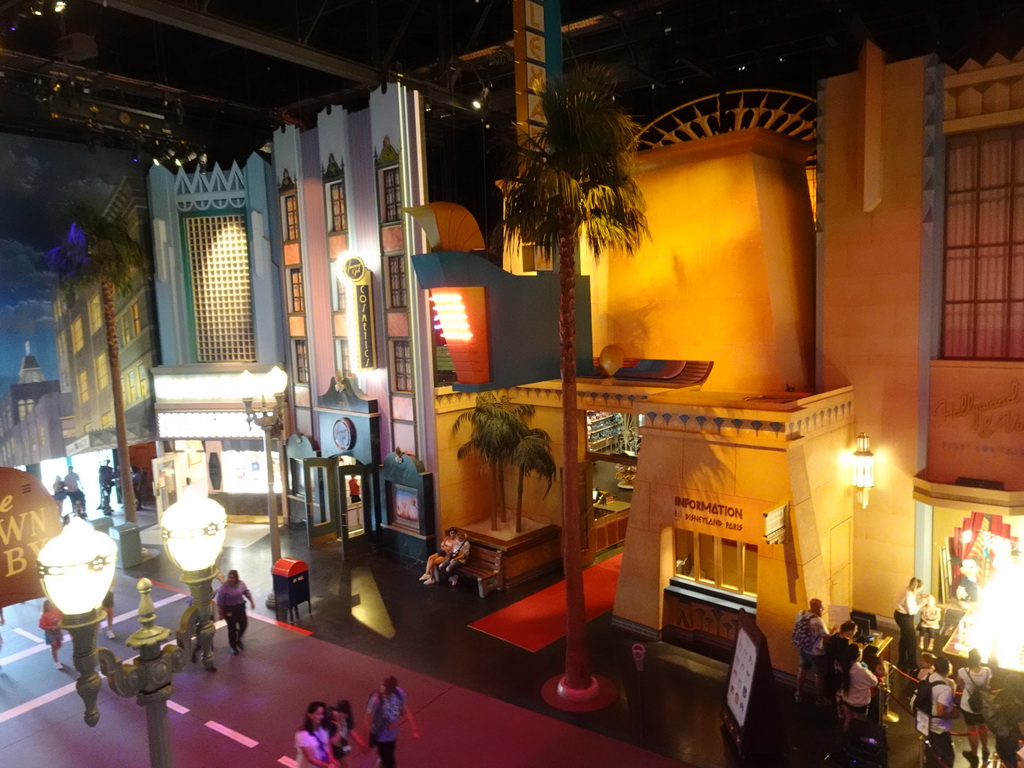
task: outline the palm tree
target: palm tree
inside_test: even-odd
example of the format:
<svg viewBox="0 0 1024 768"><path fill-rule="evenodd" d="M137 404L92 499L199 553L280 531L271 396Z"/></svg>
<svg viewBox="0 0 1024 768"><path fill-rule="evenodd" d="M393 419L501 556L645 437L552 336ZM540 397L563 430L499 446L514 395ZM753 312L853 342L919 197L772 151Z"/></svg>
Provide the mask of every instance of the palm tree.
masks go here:
<svg viewBox="0 0 1024 768"><path fill-rule="evenodd" d="M69 210L72 225L62 244L48 253L49 266L57 275L61 300L71 304L79 294L93 288L99 288L105 330L116 431L121 499L124 505L126 522L136 522L136 504L131 474L114 301L115 294L129 289L138 273L148 264L145 253L133 237L124 217L110 218L94 206L80 202L72 205Z"/></svg>
<svg viewBox="0 0 1024 768"><path fill-rule="evenodd" d="M525 475L532 473L548 481L544 493L545 497L549 491L556 473L556 466L550 449L551 445L550 435L543 429L531 429L522 436L513 453L511 461L518 471L517 501L515 527L515 532L520 533L522 529L522 514L524 483Z"/></svg>
<svg viewBox="0 0 1024 768"><path fill-rule="evenodd" d="M489 393L478 394L474 408L459 415L452 426L452 436L456 435L465 425L472 425L470 439L458 449L457 456L460 460L470 454L475 454L492 472L494 498L491 530L497 530L499 507L503 523L505 519L505 505L504 469L521 437L528 431L525 419L534 413L533 406L513 402L506 394L499 397Z"/></svg>
<svg viewBox="0 0 1024 768"><path fill-rule="evenodd" d="M575 286L577 244L584 237L596 256L609 247L632 254L648 234L642 193L631 174L639 127L615 102L612 76L604 69L585 69L569 74L550 84L541 97L546 123L534 136L521 131L506 186L504 231L507 242L532 243L558 252L560 370L563 404L563 563L566 585L567 641L564 686L581 691L592 687L586 645L583 582L576 381Z"/></svg>

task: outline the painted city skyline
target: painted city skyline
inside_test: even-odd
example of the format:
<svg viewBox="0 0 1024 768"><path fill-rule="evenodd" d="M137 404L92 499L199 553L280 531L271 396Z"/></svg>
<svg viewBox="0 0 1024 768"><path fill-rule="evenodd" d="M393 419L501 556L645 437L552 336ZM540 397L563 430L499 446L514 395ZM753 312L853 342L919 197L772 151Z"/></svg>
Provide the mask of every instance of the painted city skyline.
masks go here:
<svg viewBox="0 0 1024 768"><path fill-rule="evenodd" d="M59 374L55 339L52 302L56 280L47 268L46 253L61 242L71 223L66 211L70 202L79 200L102 207L126 175L142 175L143 170L126 151L98 148L93 154L82 144L0 133L0 273L4 274L0 282L0 392L5 391L17 378L28 341L46 379L56 379Z"/></svg>

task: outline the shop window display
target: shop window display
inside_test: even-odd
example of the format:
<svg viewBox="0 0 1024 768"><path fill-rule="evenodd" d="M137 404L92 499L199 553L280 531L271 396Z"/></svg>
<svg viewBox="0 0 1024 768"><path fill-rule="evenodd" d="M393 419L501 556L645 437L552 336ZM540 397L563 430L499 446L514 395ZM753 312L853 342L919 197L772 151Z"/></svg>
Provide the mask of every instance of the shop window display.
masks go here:
<svg viewBox="0 0 1024 768"><path fill-rule="evenodd" d="M948 540L940 565L940 597L944 598L943 625L951 634L943 649L946 655L965 657L972 648L978 648L988 663L997 661L1001 668L1024 671L1024 616L1017 611L1007 610L1007 606L1016 604L1024 574L1024 567L1021 563L1018 538L1011 535L1010 525L1003 522L1002 516L974 512L970 515Z"/></svg>

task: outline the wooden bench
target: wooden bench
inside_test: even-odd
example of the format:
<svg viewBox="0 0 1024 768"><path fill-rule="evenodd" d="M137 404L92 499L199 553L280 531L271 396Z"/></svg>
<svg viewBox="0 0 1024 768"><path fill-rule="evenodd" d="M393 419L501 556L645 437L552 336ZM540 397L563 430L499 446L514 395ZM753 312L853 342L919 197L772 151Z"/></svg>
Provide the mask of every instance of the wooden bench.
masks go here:
<svg viewBox="0 0 1024 768"><path fill-rule="evenodd" d="M466 563L458 571L459 579L475 579L477 583L479 596L482 598L495 589L503 590L505 586L502 568L502 561L503 553L480 544L471 542L469 556Z"/></svg>

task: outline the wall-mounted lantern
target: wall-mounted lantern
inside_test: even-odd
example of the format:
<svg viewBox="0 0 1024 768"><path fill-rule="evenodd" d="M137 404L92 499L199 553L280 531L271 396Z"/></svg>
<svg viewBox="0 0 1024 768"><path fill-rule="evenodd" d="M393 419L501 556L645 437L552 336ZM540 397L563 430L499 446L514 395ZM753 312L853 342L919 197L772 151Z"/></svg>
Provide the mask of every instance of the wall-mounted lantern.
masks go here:
<svg viewBox="0 0 1024 768"><path fill-rule="evenodd" d="M874 487L875 456L870 450L868 433L861 432L857 437L857 449L852 456L852 485L859 490L859 496L861 507L866 509L868 505L870 488Z"/></svg>

